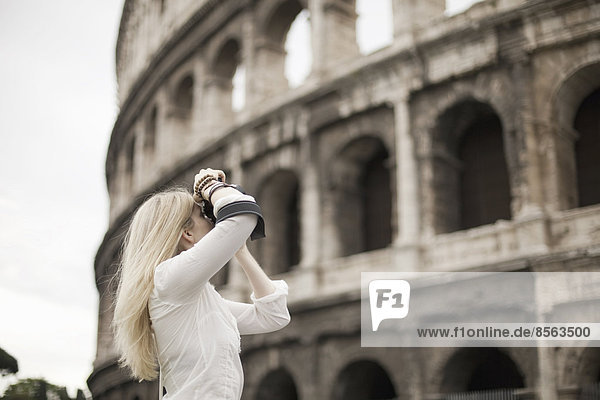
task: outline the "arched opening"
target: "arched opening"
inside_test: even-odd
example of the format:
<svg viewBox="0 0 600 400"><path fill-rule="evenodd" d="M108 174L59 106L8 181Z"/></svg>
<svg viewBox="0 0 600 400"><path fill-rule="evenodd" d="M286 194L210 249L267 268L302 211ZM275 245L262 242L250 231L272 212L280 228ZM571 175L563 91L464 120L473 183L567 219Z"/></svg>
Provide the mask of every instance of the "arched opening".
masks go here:
<svg viewBox="0 0 600 400"><path fill-rule="evenodd" d="M230 39L222 47L215 61L213 69L214 79L214 83L219 87L220 95L219 104L227 110L231 110L233 107L233 82L234 76L240 65L240 47L238 42L234 39Z"/></svg>
<svg viewBox="0 0 600 400"><path fill-rule="evenodd" d="M443 371L443 378L441 388L441 393L458 393L474 391L521 388L525 388L523 375L512 359L506 354L495 348L468 348L459 350L450 358Z"/></svg>
<svg viewBox="0 0 600 400"><path fill-rule="evenodd" d="M261 207L267 228L267 237L258 243L261 264L268 273L275 274L289 271L300 262L300 224L299 181L295 173L289 170L279 170L268 177L261 186L259 193Z"/></svg>
<svg viewBox="0 0 600 400"><path fill-rule="evenodd" d="M578 358L574 358L573 364L567 364L567 371L572 373L574 379L573 383L582 386L589 386L600 382L600 348L594 347L590 347L583 350Z"/></svg>
<svg viewBox="0 0 600 400"><path fill-rule="evenodd" d="M489 105L473 100L466 100L448 109L438 119L433 138L432 152L433 172L433 186L435 206L435 228L437 233L446 233L492 223L500 219L511 219L511 199L508 169L505 155L501 120Z"/></svg>
<svg viewBox="0 0 600 400"><path fill-rule="evenodd" d="M297 400L298 398L296 386L292 377L284 368L279 368L268 373L261 379L256 393L255 400Z"/></svg>
<svg viewBox="0 0 600 400"><path fill-rule="evenodd" d="M365 194L362 205L365 215L363 232L365 251L369 251L387 247L391 242L392 233L391 230L391 213L392 199L390 183L390 175L389 170L386 165L388 154L384 147L380 147L375 150L370 158L366 163L364 167L364 175L361 179L365 189Z"/></svg>
<svg viewBox="0 0 600 400"><path fill-rule="evenodd" d="M594 148L598 150L598 117L594 115L594 107L598 107L598 92L600 88L600 63L596 62L582 67L574 72L561 84L554 97L552 108L552 126L554 130L554 143L553 165L556 169L558 209L569 209L597 203L598 193L592 186L598 178L598 172L594 173Z"/></svg>
<svg viewBox="0 0 600 400"><path fill-rule="evenodd" d="M376 362L369 360L360 360L351 363L347 366L339 373L334 385L332 396L332 400L370 400L389 399L396 398L397 394L388 374L383 367Z"/></svg>
<svg viewBox="0 0 600 400"><path fill-rule="evenodd" d="M574 128L577 132L579 136L575 143L575 161L577 181L578 202L578 206L581 207L600 203L600 93L600 89L596 89L582 101L577 111L574 122Z"/></svg>
<svg viewBox="0 0 600 400"><path fill-rule="evenodd" d="M178 116L186 118L189 117L193 106L194 96L194 80L191 75L187 75L183 78L182 78L178 84L174 93L174 102Z"/></svg>
<svg viewBox="0 0 600 400"><path fill-rule="evenodd" d="M503 144L501 121L494 113L477 118L466 131L459 145L459 159L462 164L462 170L460 176L460 200L461 211L460 229L465 229L495 222L499 219L511 219L510 202L510 192L506 162Z"/></svg>
<svg viewBox="0 0 600 400"><path fill-rule="evenodd" d="M484 0L446 0L446 4L445 13L446 16L452 16L464 12L476 3L483 1Z"/></svg>
<svg viewBox="0 0 600 400"><path fill-rule="evenodd" d="M290 88L294 88L300 86L306 79L311 71L312 60L311 39L310 14L307 9L303 9L296 16L290 26L285 38L285 42L284 46L285 52L285 77Z"/></svg>
<svg viewBox="0 0 600 400"><path fill-rule="evenodd" d="M391 44L393 40L393 19L392 0L356 0L356 11L357 15L356 24L356 39L361 54L369 54L378 50Z"/></svg>
<svg viewBox="0 0 600 400"><path fill-rule="evenodd" d="M232 79L232 110L237 112L245 108L246 100L246 69L243 64L239 64L237 67Z"/></svg>
<svg viewBox="0 0 600 400"><path fill-rule="evenodd" d="M230 39L222 46L215 60L213 68L213 73L218 77L231 82L231 80L239 63L240 51L240 47L238 41L234 39Z"/></svg>
<svg viewBox="0 0 600 400"><path fill-rule="evenodd" d="M158 110L156 106L152 108L152 109L146 121L145 137L144 144L144 151L153 156L156 144L157 126L157 120Z"/></svg>
<svg viewBox="0 0 600 400"><path fill-rule="evenodd" d="M286 49L291 50L293 56L288 67L290 77L294 77L291 83L298 85L303 81L305 73L298 69L306 66L307 56L306 51L307 43L310 43L309 16L307 11L300 15L303 10L302 4L297 0L288 0L281 3L265 14L263 29L260 37L257 41L256 56L256 78L253 83L255 93L262 99L287 91L290 85L286 77ZM291 64L292 60L298 61L298 56L304 56L303 60L295 65ZM294 24L292 34L289 38L290 42L286 43L292 23Z"/></svg>
<svg viewBox="0 0 600 400"><path fill-rule="evenodd" d="M334 183L333 192L336 214L335 218L340 246L341 257L386 247L391 243L392 235L391 219L392 207L391 179L387 161L389 154L384 144L378 138L371 136L364 136L350 142L335 156L331 170L332 178Z"/></svg>
<svg viewBox="0 0 600 400"><path fill-rule="evenodd" d="M207 128L207 132L213 133L224 126L230 124L234 115L234 109L242 108L245 101L245 76L244 78L245 71L241 65L241 55L239 42L232 38L225 42L217 53L210 68L210 72L205 81L205 93L204 97ZM234 86L236 91L234 96Z"/></svg>
<svg viewBox="0 0 600 400"><path fill-rule="evenodd" d="M136 156L136 136L132 133L128 139L125 145L124 164L125 186L124 191L126 193L131 193L134 183L135 166Z"/></svg>

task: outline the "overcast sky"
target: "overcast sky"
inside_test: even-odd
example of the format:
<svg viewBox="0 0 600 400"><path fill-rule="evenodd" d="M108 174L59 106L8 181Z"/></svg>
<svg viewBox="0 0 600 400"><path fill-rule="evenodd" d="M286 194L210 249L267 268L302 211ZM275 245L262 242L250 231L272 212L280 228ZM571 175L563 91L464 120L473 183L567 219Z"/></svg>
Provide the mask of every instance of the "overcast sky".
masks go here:
<svg viewBox="0 0 600 400"><path fill-rule="evenodd" d="M98 298L93 276L93 259L107 226L108 200L104 175L104 162L110 133L117 112L114 70L114 51L122 0L0 0L0 230L0 346L18 359L20 369L19 378L43 377L51 382L73 388L84 388L95 356ZM8 381L0 378L0 384Z"/></svg>
<svg viewBox="0 0 600 400"><path fill-rule="evenodd" d="M77 388L84 388L95 358L98 297L94 282L93 259L107 227L108 203L104 172L104 166L109 137L117 112L114 58L116 38L123 0L0 0L0 230L0 346L18 359L20 371L16 378L42 377L55 384L67 386L72 396ZM388 0L359 0L357 8L362 17L358 24L358 42L363 52L370 52L388 43L391 37L391 23ZM459 11L473 0L452 0L447 7L453 12ZM0 392L17 379L0 377Z"/></svg>

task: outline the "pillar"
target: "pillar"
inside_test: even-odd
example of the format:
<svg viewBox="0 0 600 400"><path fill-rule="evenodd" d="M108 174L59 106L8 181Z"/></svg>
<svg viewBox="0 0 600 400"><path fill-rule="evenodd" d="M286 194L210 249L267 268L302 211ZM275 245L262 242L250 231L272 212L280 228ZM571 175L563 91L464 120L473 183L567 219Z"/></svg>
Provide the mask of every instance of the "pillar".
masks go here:
<svg viewBox="0 0 600 400"><path fill-rule="evenodd" d="M320 77L333 66L358 56L359 51L356 39L356 20L355 1L331 0L309 0L308 5L311 17L311 37L313 61L311 74L311 78Z"/></svg>
<svg viewBox="0 0 600 400"><path fill-rule="evenodd" d="M404 93L395 100L394 104L396 163L396 226L396 237L392 239L395 250L393 269L403 271L417 271L423 269L421 242L421 206L419 192L419 176L416 158L416 149L410 127L410 118L408 98L408 94Z"/></svg>
<svg viewBox="0 0 600 400"><path fill-rule="evenodd" d="M418 28L427 26L434 19L443 17L445 9L446 0L392 0L392 6L394 30L394 41L408 45L413 43L413 32Z"/></svg>

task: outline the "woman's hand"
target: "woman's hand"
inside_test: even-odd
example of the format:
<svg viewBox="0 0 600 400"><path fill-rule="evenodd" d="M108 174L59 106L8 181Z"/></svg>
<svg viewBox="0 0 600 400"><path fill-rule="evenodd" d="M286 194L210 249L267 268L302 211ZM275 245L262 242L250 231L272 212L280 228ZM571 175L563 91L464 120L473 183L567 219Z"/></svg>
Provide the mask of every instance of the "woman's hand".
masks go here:
<svg viewBox="0 0 600 400"><path fill-rule="evenodd" d="M226 177L225 173L221 170L212 169L208 168L206 169L201 169L198 174L195 175L194 186L194 195L193 193L194 200L198 203L202 201L203 199L202 193L197 192L198 185L209 176L213 178L217 181L226 182ZM210 184L206 186L205 185L205 189L212 185Z"/></svg>

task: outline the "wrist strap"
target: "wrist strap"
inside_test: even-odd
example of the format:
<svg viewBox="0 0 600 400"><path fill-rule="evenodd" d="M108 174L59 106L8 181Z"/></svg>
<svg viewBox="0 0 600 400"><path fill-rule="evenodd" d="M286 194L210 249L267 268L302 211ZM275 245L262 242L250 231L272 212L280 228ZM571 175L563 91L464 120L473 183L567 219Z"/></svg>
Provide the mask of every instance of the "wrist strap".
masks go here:
<svg viewBox="0 0 600 400"><path fill-rule="evenodd" d="M213 184L209 189L208 195L208 199L207 199L212 205L212 196L217 189L220 188L230 186L226 184L219 182L220 183Z"/></svg>
<svg viewBox="0 0 600 400"><path fill-rule="evenodd" d="M244 200L240 201L236 201L228 204L222 207L217 214L216 224L228 218L241 214L246 214L248 213L258 215L258 220L256 225L250 236L251 240L254 240L266 237L264 221L261 210L258 204L252 201L247 201Z"/></svg>

